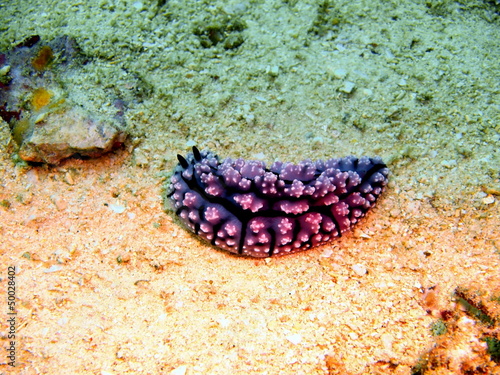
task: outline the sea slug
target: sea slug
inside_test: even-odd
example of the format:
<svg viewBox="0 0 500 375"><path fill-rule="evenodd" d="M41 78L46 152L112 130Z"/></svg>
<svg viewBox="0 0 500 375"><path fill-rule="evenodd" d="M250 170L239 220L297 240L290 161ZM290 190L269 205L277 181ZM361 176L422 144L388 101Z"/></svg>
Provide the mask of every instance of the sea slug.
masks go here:
<svg viewBox="0 0 500 375"><path fill-rule="evenodd" d="M375 203L387 184L389 170L379 157L349 157L315 161L305 160L297 164L276 161L268 169L263 161L225 158L221 162L217 155L207 150L201 152L193 146L193 152L184 157L177 154L178 162L167 188L167 196L172 202L177 214L189 229L212 244L233 253L255 257L265 257L290 253L316 246L340 236L358 222Z"/></svg>

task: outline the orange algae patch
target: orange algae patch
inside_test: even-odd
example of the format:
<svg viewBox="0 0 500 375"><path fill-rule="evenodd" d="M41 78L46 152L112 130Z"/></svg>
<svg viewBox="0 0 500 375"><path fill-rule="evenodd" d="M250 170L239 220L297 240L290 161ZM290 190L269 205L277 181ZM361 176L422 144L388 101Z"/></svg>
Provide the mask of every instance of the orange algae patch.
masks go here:
<svg viewBox="0 0 500 375"><path fill-rule="evenodd" d="M52 93L47 90L43 88L37 88L33 93L33 95L31 101L32 104L34 109L38 110L44 107L49 104L52 96Z"/></svg>
<svg viewBox="0 0 500 375"><path fill-rule="evenodd" d="M32 64L35 69L39 71L42 71L48 68L49 64L53 61L54 57L54 55L52 49L48 46L43 46L38 52L36 56L32 61Z"/></svg>

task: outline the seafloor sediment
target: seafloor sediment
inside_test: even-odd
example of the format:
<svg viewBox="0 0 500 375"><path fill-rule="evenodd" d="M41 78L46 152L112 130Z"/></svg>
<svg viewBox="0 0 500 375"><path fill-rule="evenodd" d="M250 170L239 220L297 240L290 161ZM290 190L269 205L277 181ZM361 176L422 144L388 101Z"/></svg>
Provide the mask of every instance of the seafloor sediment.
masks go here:
<svg viewBox="0 0 500 375"><path fill-rule="evenodd" d="M115 98L127 104L126 123L130 137L124 148L99 159L68 159L58 166L29 165L18 160L9 125L0 122L0 293L7 295L7 266L16 266L16 368L11 368L2 352L0 369L13 374L54 373L133 374L263 374L383 374L499 373L498 346L500 150L499 50L498 5L490 1L368 2L268 1L244 2L154 1L78 2L58 1L49 7L42 1L4 3L0 13L0 51L6 51L34 34L48 41L65 34L75 38L89 61L59 82L66 90L68 99L90 112L110 118L116 115ZM391 169L390 182L379 203L351 234L326 245L290 256L261 260L236 257L208 246L186 231L169 207L163 208L163 186L178 159L194 145L229 156L250 159L295 161L359 155L380 155ZM7 306L0 303L2 346L7 348Z"/></svg>

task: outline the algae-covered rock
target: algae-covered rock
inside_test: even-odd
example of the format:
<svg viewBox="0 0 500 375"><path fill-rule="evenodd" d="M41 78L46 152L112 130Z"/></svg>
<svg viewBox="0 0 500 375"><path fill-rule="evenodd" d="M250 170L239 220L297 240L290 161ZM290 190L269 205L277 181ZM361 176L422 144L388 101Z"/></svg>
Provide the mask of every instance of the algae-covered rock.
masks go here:
<svg viewBox="0 0 500 375"><path fill-rule="evenodd" d="M51 164L58 164L64 159L75 155L93 158L98 157L107 152L122 145L127 135L120 131L110 122L95 119L80 109L73 107L65 111L52 113L40 122L34 124L32 133L24 139L19 151L19 155L23 160L31 162L41 162Z"/></svg>
<svg viewBox="0 0 500 375"><path fill-rule="evenodd" d="M0 54L0 117L9 125L12 138L19 147L19 157L25 161L55 164L66 158L75 155L86 157L97 157L123 144L125 137L124 102L110 94L107 102L122 103L116 109L116 114L108 120L101 120L97 111L84 110L85 96L72 95L70 85L65 84L65 79L79 72L88 59L81 51L75 39L64 35L47 42L41 40L39 36L35 35L26 39L8 51Z"/></svg>

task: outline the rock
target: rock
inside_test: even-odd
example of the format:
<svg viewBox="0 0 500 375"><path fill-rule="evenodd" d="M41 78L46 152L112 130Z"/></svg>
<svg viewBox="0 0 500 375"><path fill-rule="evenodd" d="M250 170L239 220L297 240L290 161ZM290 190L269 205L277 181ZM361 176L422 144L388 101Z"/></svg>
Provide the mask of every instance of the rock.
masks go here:
<svg viewBox="0 0 500 375"><path fill-rule="evenodd" d="M76 155L84 157L98 157L122 144L126 137L124 130L126 126L124 115L126 103L112 93L104 99L109 103L113 103L116 109L116 114L103 121L98 116L99 111L93 112L82 110L82 97L66 91L72 87L69 78L79 73L83 65L89 59L81 51L75 39L67 36L61 36L47 42L42 40L38 35L33 35L4 53L0 53L0 118L8 125L11 137L19 147L18 151L21 159L31 162L58 164L64 159ZM0 147L5 144L4 122L0 126Z"/></svg>
<svg viewBox="0 0 500 375"><path fill-rule="evenodd" d="M23 160L31 162L41 162L51 164L58 164L64 159L75 155L93 158L98 157L122 145L127 136L110 123L94 119L82 110L75 106L64 111L51 113L40 122L34 124L32 134L24 138L18 154Z"/></svg>

